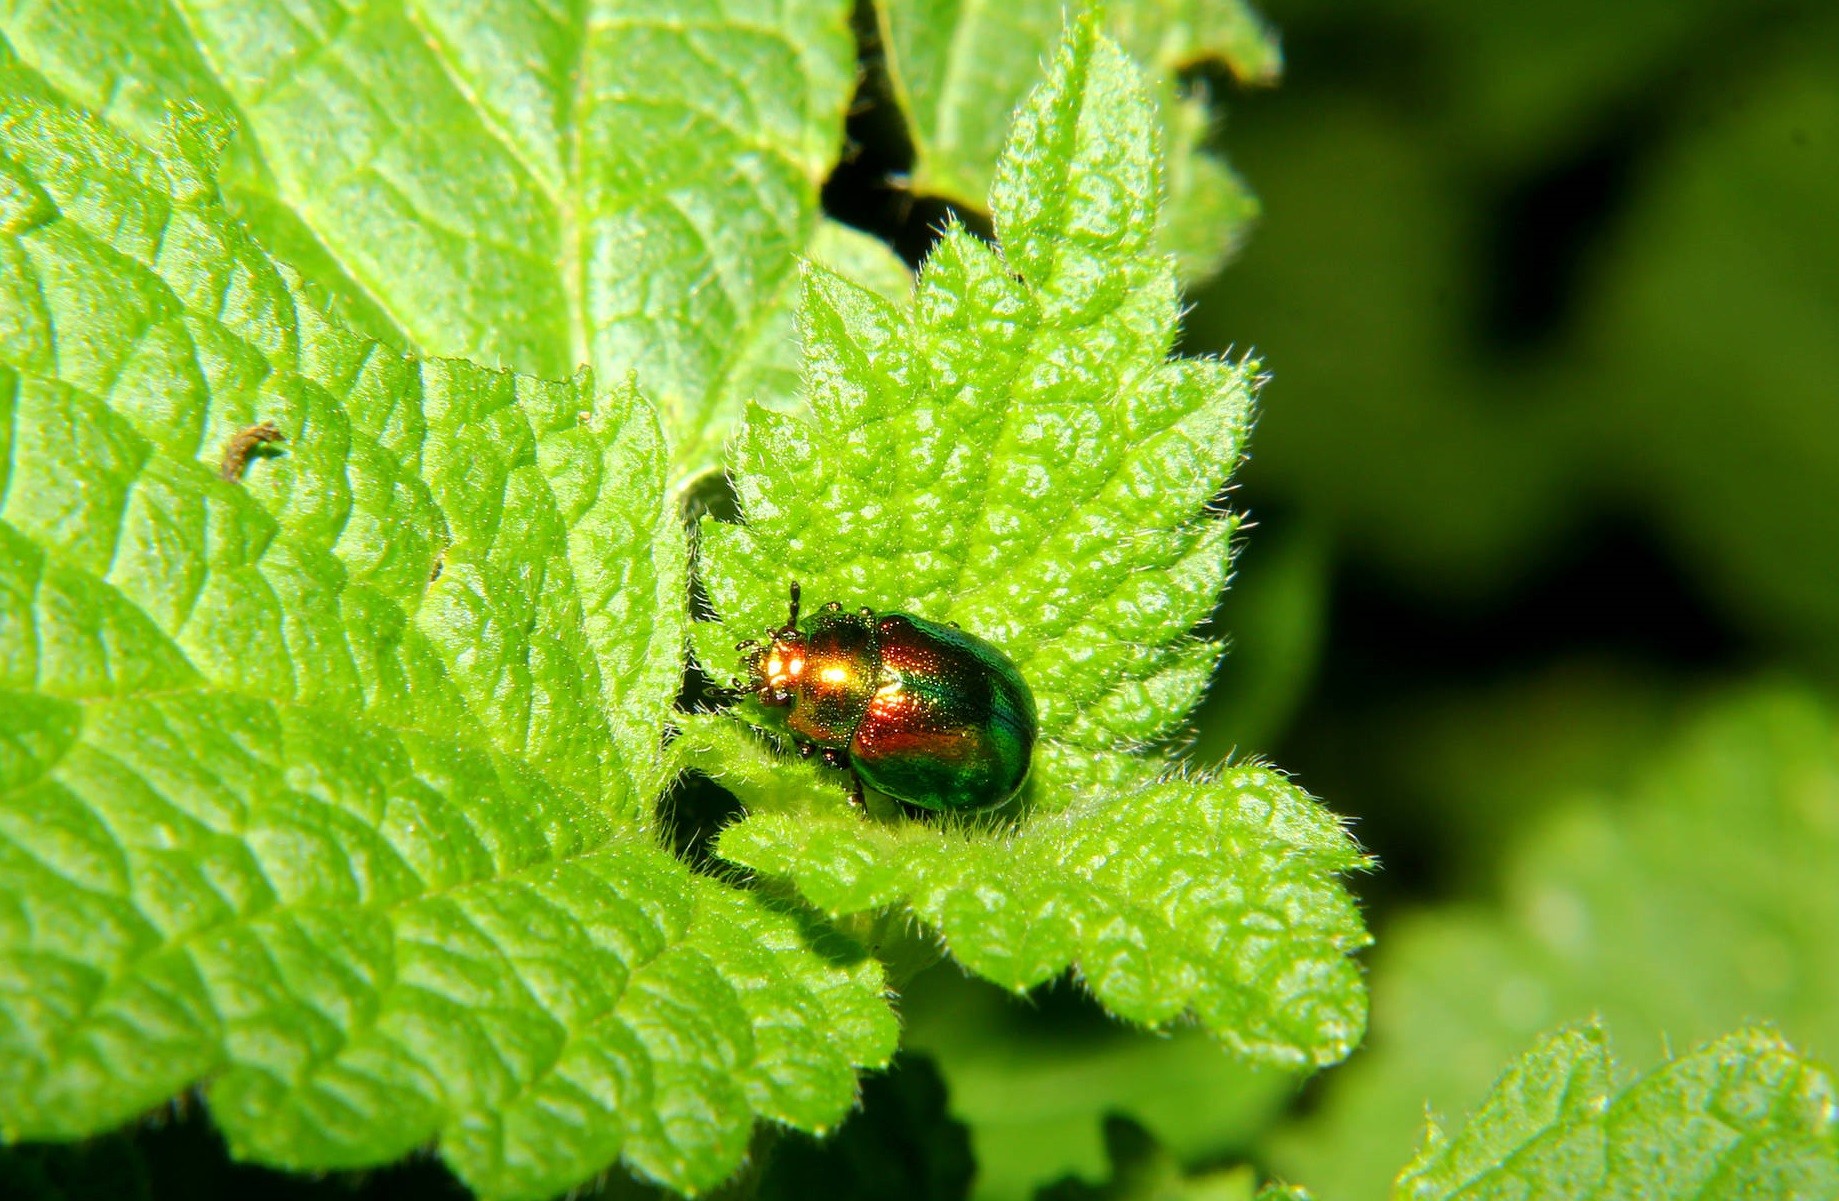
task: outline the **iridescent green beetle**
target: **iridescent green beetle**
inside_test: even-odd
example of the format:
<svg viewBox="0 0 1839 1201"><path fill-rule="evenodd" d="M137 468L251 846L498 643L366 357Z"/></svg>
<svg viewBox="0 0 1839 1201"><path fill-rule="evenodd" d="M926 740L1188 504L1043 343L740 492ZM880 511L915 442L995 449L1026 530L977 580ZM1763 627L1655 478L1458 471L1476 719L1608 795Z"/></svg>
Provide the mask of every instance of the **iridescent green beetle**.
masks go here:
<svg viewBox="0 0 1839 1201"><path fill-rule="evenodd" d="M790 707L785 722L805 755L819 749L831 765L854 769L858 802L863 783L900 800L931 810L964 811L997 805L1015 795L1027 777L1038 730L1034 698L1015 664L997 647L962 630L905 613L847 612L835 602L799 622L799 584L791 583L789 620L765 644L745 643L751 690L763 705Z"/></svg>

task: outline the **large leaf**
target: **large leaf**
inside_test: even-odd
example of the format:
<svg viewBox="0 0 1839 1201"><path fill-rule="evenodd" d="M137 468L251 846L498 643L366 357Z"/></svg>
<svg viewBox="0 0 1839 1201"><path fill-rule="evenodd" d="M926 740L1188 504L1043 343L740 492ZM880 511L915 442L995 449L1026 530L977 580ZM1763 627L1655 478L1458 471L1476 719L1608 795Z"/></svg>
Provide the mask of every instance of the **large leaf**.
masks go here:
<svg viewBox="0 0 1839 1201"><path fill-rule="evenodd" d="M877 6L887 73L907 121L915 153L912 188L971 207L981 206L992 182L1012 113L1037 78L1040 63L1054 47L1067 6L1052 0L1016 0L995 6L956 0L879 0ZM1257 210L1256 203L1221 159L1207 149L1210 123L1205 99L1178 88L1178 73L1203 64L1222 65L1243 82L1267 83L1275 79L1281 63L1275 39L1243 0L1126 0L1106 6L1106 26L1150 72L1150 86L1169 134L1165 173L1170 202L1162 213L1161 246L1178 257L1184 279L1210 275L1232 251Z"/></svg>
<svg viewBox="0 0 1839 1201"><path fill-rule="evenodd" d="M563 378L585 363L610 380L636 370L641 386L660 399L678 476L710 467L745 399L786 400L755 367L787 353L798 255L830 257L839 236L818 217L818 188L836 158L856 71L847 0L714 0L692 5L602 0L557 5L463 0L403 0L367 5L121 0L73 15L58 1L17 5L0 22L20 55L68 93L145 137L156 135L168 100L197 100L234 118L240 132L223 174L230 204L267 246L285 255L368 331L408 349Z"/></svg>
<svg viewBox="0 0 1839 1201"><path fill-rule="evenodd" d="M1363 988L1348 954L1367 940L1356 910L1334 876L1364 862L1335 819L1273 769L1240 765L1219 776L1189 776L1130 752L1176 727L1204 687L1220 648L1187 632L1210 611L1227 573L1234 520L1209 509L1239 455L1257 364L1167 359L1178 311L1171 264L1153 254L1158 174L1151 105L1128 58L1088 22L1077 24L1018 121L992 200L1002 252L953 229L924 268L909 313L821 271L811 272L804 309L811 413L794 417L753 410L738 442L737 485L747 524L703 524L703 577L722 622L697 627L698 655L718 678L740 672L735 640L783 619L786 580L799 579L808 598L953 620L1002 646L1023 670L1039 703L1042 743L1014 823L865 822L815 775L776 763L735 722L715 717L687 723L689 759L739 793L753 812L719 839L722 857L794 882L806 898L833 914L904 904L942 935L959 962L1008 988L1028 988L1075 964L1101 1002L1134 1022L1163 1023L1189 1012L1229 1046L1253 1059L1298 1067L1342 1057L1362 1030Z"/></svg>
<svg viewBox="0 0 1839 1201"><path fill-rule="evenodd" d="M671 767L661 745L685 635L685 550L656 414L640 395L407 357L329 321L223 211L211 180L214 127L186 116L164 127L160 159L61 103L44 81L10 60L0 69L0 437L0 1135L67 1140L109 1128L198 1083L237 1156L304 1170L381 1163L428 1142L482 1195L543 1197L584 1181L616 1160L681 1189L714 1184L741 1160L755 1114L814 1130L835 1123L854 1101L853 1065L881 1062L894 1041L877 965L793 912L690 871L657 845L651 810ZM282 452L218 477L225 442L257 421L277 427Z"/></svg>

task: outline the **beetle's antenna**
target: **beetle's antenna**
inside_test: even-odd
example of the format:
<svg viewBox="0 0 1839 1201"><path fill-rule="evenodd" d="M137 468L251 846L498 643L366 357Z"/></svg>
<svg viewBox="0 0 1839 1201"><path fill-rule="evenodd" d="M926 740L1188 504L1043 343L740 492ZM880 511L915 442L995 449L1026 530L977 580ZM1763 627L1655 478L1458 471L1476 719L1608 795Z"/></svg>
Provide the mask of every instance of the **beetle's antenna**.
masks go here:
<svg viewBox="0 0 1839 1201"><path fill-rule="evenodd" d="M801 592L800 585L797 580L791 580L789 591L790 598L788 623L786 628L790 631L795 631L798 623Z"/></svg>

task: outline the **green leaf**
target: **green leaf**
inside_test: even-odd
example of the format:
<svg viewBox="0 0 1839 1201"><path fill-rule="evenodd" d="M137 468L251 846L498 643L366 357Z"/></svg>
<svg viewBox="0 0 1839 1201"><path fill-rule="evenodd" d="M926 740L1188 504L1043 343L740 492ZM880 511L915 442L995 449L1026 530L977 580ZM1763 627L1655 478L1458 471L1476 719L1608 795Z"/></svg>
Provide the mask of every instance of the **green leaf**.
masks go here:
<svg viewBox="0 0 1839 1201"><path fill-rule="evenodd" d="M969 207L981 207L992 182L1011 116L1039 75L1039 63L1052 52L1066 8L1048 0L1021 0L994 6L951 0L881 0L876 7L889 84L906 118L915 151L912 189ZM1180 72L1204 64L1222 65L1242 82L1262 84L1275 80L1281 65L1275 38L1242 0L1125 0L1105 6L1105 26L1149 72L1149 85L1168 136L1164 181L1169 197L1159 234L1162 249L1177 256L1184 280L1209 276L1232 253L1257 210L1257 203L1223 161L1206 148L1212 125L1204 98L1177 86Z"/></svg>
<svg viewBox="0 0 1839 1201"><path fill-rule="evenodd" d="M1557 808L1508 859L1500 907L1450 907L1396 918L1374 968L1374 1031L1365 1052L1326 1089L1320 1110L1274 1139L1268 1153L1276 1167L1323 1194L1353 1200L1380 1197L1424 1104L1457 1113L1477 1102L1497 1066L1544 1028L1601 1014L1617 1029L1636 1063L1653 1062L1668 1045L1702 1040L1766 1014L1803 1046L1839 1047L1839 949L1831 935L1839 916L1839 720L1828 703L1795 689L1759 686L1723 699L1686 726L1617 802L1587 797Z"/></svg>
<svg viewBox="0 0 1839 1201"><path fill-rule="evenodd" d="M163 159L63 105L46 82L0 53L0 410L0 1136L77 1139L123 1122L197 1083L236 1157L307 1170L383 1163L432 1141L460 1177L485 1197L544 1197L582 1182L615 1161L679 1189L714 1185L741 1161L755 1114L810 1130L833 1125L854 1101L854 1065L883 1062L895 1038L876 963L796 911L691 872L658 845L652 806L673 765L661 742L680 674L687 558L655 411L631 386L601 394L585 374L563 384L401 354L329 321L223 210L212 183L214 126L182 113L162 130ZM228 482L217 471L227 440L264 420L285 438Z"/></svg>
<svg viewBox="0 0 1839 1201"><path fill-rule="evenodd" d="M1357 909L1333 877L1363 863L1337 823L1272 769L1254 766L1217 777L1171 777L1036 817L1014 832L944 828L915 821L870 824L840 806L834 792L804 811L757 813L732 827L717 841L720 856L768 875L790 877L808 900L832 915L903 905L929 926L960 965L1003 987L1024 991L1076 966L1083 983L1108 1010L1132 1022L1158 1026L1189 1015L1237 1056L1288 1069L1324 1065L1345 1056L1364 1028L1364 992L1348 953L1366 944Z"/></svg>
<svg viewBox="0 0 1839 1201"><path fill-rule="evenodd" d="M1562 1029L1544 1038L1502 1076L1462 1130L1449 1135L1433 1119L1419 1155L1400 1173L1393 1194L1402 1201L1535 1197L1640 1197L1666 1201L1839 1196L1839 1090L1828 1072L1797 1054L1780 1036L1763 1029L1742 1030L1650 1070L1624 1086L1615 1085L1607 1041L1599 1025Z"/></svg>
<svg viewBox="0 0 1839 1201"><path fill-rule="evenodd" d="M677 479L712 467L744 399L779 400L748 366L788 342L799 255L822 252L834 235L819 217L818 188L836 160L856 69L848 0L712 0L687 7L629 0L564 5L436 0L308 11L274 0L220 6L191 0L119 0L73 18L60 3L24 3L0 20L19 54L75 100L99 109L146 140L162 126L165 101L197 100L233 118L239 131L223 176L229 204L265 244L297 265L365 330L406 349L563 378L585 363L610 380L634 372L663 409Z"/></svg>
<svg viewBox="0 0 1839 1201"><path fill-rule="evenodd" d="M995 199L1002 255L960 229L949 231L921 276L912 311L907 313L821 269L809 270L804 307L809 415L752 412L736 447L735 479L747 525L704 524L703 568L710 596L729 624L698 627L697 654L720 677L739 670L735 637L783 620L787 580L802 579L807 595L956 620L1003 645L1030 678L1049 742L1092 750L1139 745L1168 732L1203 689L1219 648L1187 637L1225 582L1236 519L1206 510L1240 456L1258 364L1167 359L1179 312L1169 266L1149 251L1157 203L1151 115L1133 72L1112 43L1084 36L1057 59L1054 77L1021 118Z"/></svg>
<svg viewBox="0 0 1839 1201"><path fill-rule="evenodd" d="M813 774L775 765L756 741L722 718L686 722L687 760L737 792L753 813L720 836L718 854L757 871L791 878L806 898L832 915L906 904L975 972L1010 989L1029 988L1072 966L1111 1011L1140 1023L1167 1023L1189 1012L1234 1051L1263 1063L1316 1066L1342 1057L1363 1029L1362 983L1347 954L1367 941L1355 907L1334 877L1365 862L1337 821L1275 771L1254 765L1199 777L1126 753L1169 732L1203 691L1219 647L1188 635L1225 583L1234 519L1209 510L1240 452L1257 364L1167 359L1178 311L1170 264L1151 253L1158 187L1151 107L1127 58L1087 22L1074 25L1044 84L1021 112L992 197L1001 253L954 228L925 267L907 313L823 271L810 272L804 311L810 415L751 412L737 444L736 484L747 525L702 524L702 577L723 623L698 624L696 652L718 679L739 673L736 637L782 621L787 580L800 580L808 598L951 619L1004 648L1028 678L1038 703L1042 741L1015 825L863 821Z"/></svg>
<svg viewBox="0 0 1839 1201"><path fill-rule="evenodd" d="M1364 1028L1364 993L1348 954L1367 942L1356 908L1334 878L1365 863L1334 817L1268 767L1241 767L1222 777L1145 778L1121 791L1095 791L1059 812L1031 814L1015 828L937 825L910 820L865 821L807 764L784 764L731 720L696 715L685 719L681 745L688 760L737 795L753 811L718 838L718 854L767 875L789 877L807 900L833 915L861 913L899 904L928 924L959 964L1002 987L1022 991L1077 965L1084 985L1112 1012L1136 1023L1158 1025L1189 1015L1236 1055L1254 1062L1293 1069L1319 1066L1344 1056ZM1118 780L1144 768L1125 761L1109 764Z"/></svg>
<svg viewBox="0 0 1839 1201"><path fill-rule="evenodd" d="M742 402L749 398L773 408L790 409L799 393L803 354L792 320L801 279L793 272L773 302L772 328L756 338L733 368L719 411L712 411L702 426L675 431L683 445L674 456L680 466L694 460L712 467L723 453L723 444L740 419ZM836 222L822 221L806 252L808 260L857 282L898 306L908 303L913 275L884 242Z"/></svg>

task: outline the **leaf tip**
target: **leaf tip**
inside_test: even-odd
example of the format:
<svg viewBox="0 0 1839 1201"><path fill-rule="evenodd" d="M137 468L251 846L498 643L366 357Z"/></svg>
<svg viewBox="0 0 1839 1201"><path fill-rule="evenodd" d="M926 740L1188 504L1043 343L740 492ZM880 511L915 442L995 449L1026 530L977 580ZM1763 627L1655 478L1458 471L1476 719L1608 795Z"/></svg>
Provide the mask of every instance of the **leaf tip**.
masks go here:
<svg viewBox="0 0 1839 1201"><path fill-rule="evenodd" d="M1046 76L1017 111L991 190L989 210L1004 252L1029 279L1045 280L1060 250L1068 243L1094 253L1143 254L1152 244L1160 207L1161 165L1155 115L1142 72L1117 43L1099 29L1099 18L1091 10L1069 21Z"/></svg>

